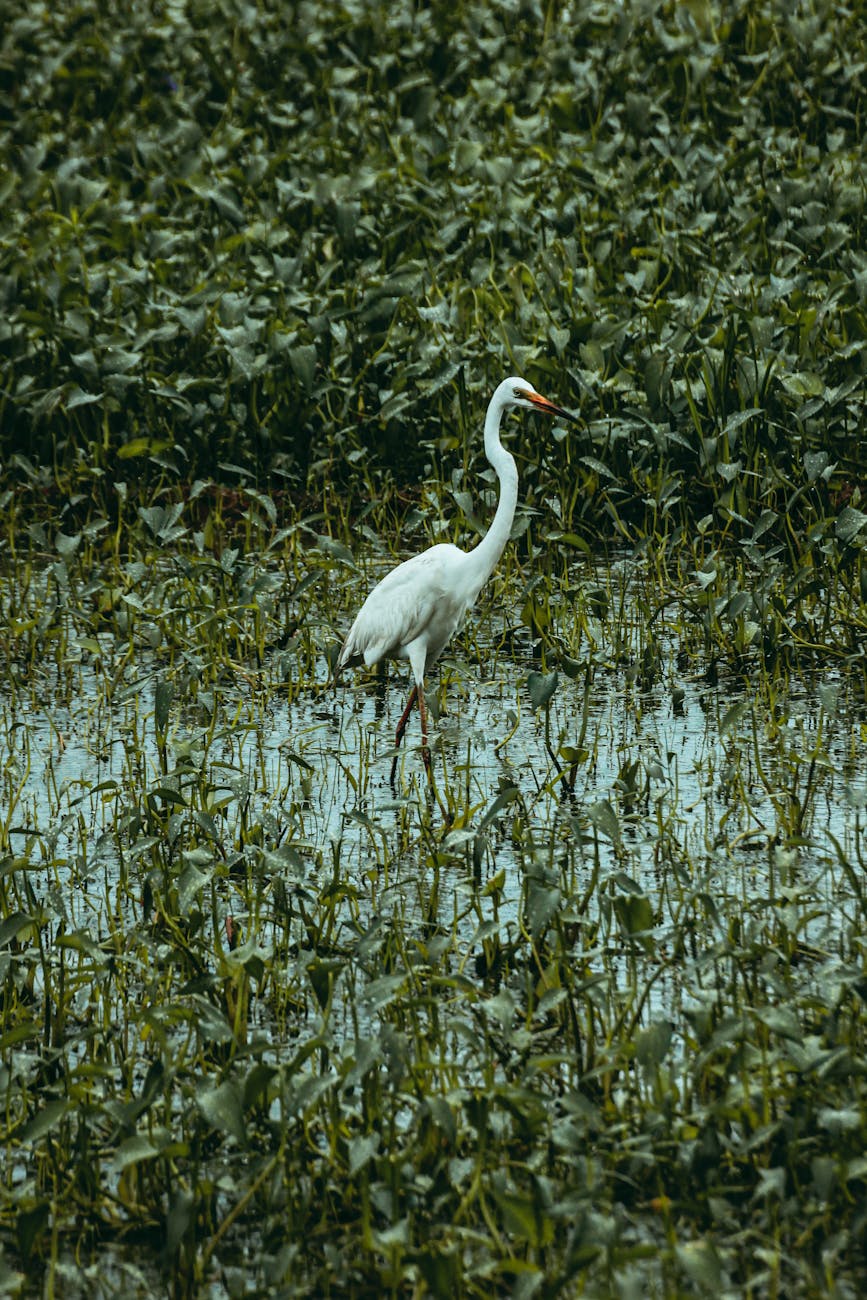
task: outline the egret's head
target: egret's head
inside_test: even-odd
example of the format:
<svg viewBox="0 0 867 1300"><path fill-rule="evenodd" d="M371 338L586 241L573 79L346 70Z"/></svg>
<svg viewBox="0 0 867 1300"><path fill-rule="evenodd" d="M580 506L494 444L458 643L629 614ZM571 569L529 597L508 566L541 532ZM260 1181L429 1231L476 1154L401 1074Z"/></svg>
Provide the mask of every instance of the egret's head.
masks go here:
<svg viewBox="0 0 867 1300"><path fill-rule="evenodd" d="M497 391L504 409L512 409L518 407L537 410L560 416L573 422L577 418L551 402L536 391L532 384L519 377L510 377L502 382Z"/></svg>

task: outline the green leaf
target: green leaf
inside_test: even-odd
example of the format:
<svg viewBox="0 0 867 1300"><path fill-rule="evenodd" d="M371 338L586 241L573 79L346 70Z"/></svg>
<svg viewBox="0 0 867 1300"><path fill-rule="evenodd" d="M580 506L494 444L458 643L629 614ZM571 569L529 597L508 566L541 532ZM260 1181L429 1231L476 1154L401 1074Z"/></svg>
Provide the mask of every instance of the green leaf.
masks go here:
<svg viewBox="0 0 867 1300"><path fill-rule="evenodd" d="M737 728L741 720L751 710L751 702L748 698L735 703L728 708L720 723L719 730L720 737L724 737Z"/></svg>
<svg viewBox="0 0 867 1300"><path fill-rule="evenodd" d="M313 388L317 361L317 351L314 345L298 345L288 350L289 362L294 374L298 378L307 394L311 393Z"/></svg>
<svg viewBox="0 0 867 1300"><path fill-rule="evenodd" d="M500 791L484 814L480 824L480 829L485 829L498 815L501 811L512 803L519 793L517 786L509 784Z"/></svg>
<svg viewBox="0 0 867 1300"><path fill-rule="evenodd" d="M588 809L588 816L592 825L616 845L621 843L621 834L618 817L609 801L605 799L596 802Z"/></svg>
<svg viewBox="0 0 867 1300"><path fill-rule="evenodd" d="M672 1040L674 1027L672 1022L668 1020L657 1020L645 1029L640 1031L636 1036L635 1047L636 1058L642 1066L649 1069L657 1067L661 1064L668 1050Z"/></svg>
<svg viewBox="0 0 867 1300"><path fill-rule="evenodd" d="M64 561L71 559L80 547L81 539L81 534L69 535L57 533L55 537L55 545L58 552Z"/></svg>
<svg viewBox="0 0 867 1300"><path fill-rule="evenodd" d="M247 1138L240 1095L234 1083L227 1080L216 1087L198 1094L198 1106L206 1122L214 1128L230 1137L241 1147L246 1147Z"/></svg>
<svg viewBox="0 0 867 1300"><path fill-rule="evenodd" d="M349 1162L349 1172L352 1177L356 1174L376 1155L381 1143L380 1134L375 1133L359 1136L350 1140L348 1144Z"/></svg>
<svg viewBox="0 0 867 1300"><path fill-rule="evenodd" d="M157 683L155 689L155 725L158 732L164 735L168 727L171 705L173 701L175 692L173 684L165 678L161 678Z"/></svg>
<svg viewBox="0 0 867 1300"><path fill-rule="evenodd" d="M867 514L851 506L846 506L837 517L835 525L835 532L838 539L845 544L852 543L867 523Z"/></svg>
<svg viewBox="0 0 867 1300"><path fill-rule="evenodd" d="M323 535L316 537L315 548L325 555L345 563L354 569L355 565L353 554L345 544L337 539Z"/></svg>
<svg viewBox="0 0 867 1300"><path fill-rule="evenodd" d="M116 1175L131 1165L152 1159L159 1155L159 1149L147 1138L138 1134L128 1138L121 1143L108 1165Z"/></svg>
<svg viewBox="0 0 867 1300"><path fill-rule="evenodd" d="M34 924L34 918L29 914L17 910L0 922L0 950L14 940L26 929Z"/></svg>
<svg viewBox="0 0 867 1300"><path fill-rule="evenodd" d="M64 1099L49 1102L26 1123L20 1134L20 1142L35 1142L40 1140L57 1127L73 1107L71 1102Z"/></svg>
<svg viewBox="0 0 867 1300"><path fill-rule="evenodd" d="M556 691L559 679L559 673L555 670L545 675L535 671L528 674L527 685L532 706L534 710L547 705Z"/></svg>
<svg viewBox="0 0 867 1300"><path fill-rule="evenodd" d="M718 1293L723 1285L723 1276L719 1258L713 1243L705 1239L700 1239L695 1241L674 1246L677 1260L693 1284L707 1291Z"/></svg>
<svg viewBox="0 0 867 1300"><path fill-rule="evenodd" d="M561 902L561 890L529 875L526 882L526 915L528 927L534 939L538 939L548 927Z"/></svg>
<svg viewBox="0 0 867 1300"><path fill-rule="evenodd" d="M819 375L807 372L795 372L780 376L783 386L789 394L798 397L815 397L824 394L825 385Z"/></svg>
<svg viewBox="0 0 867 1300"><path fill-rule="evenodd" d="M65 400L66 409L70 411L82 406L89 405L100 402L103 398L103 393L98 393L94 394L81 389L78 385L73 385L70 390Z"/></svg>
<svg viewBox="0 0 867 1300"><path fill-rule="evenodd" d="M623 932L630 936L640 935L653 929L654 923L654 917L652 905L647 897L643 895L628 894L615 896L614 907Z"/></svg>

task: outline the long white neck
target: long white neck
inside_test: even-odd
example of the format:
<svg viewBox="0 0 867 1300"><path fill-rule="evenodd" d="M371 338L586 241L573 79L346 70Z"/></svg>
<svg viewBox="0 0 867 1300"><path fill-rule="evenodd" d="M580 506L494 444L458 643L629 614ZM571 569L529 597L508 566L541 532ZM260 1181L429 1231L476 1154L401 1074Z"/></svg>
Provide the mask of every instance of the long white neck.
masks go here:
<svg viewBox="0 0 867 1300"><path fill-rule="evenodd" d="M504 408L496 394L489 405L485 419L484 444L487 458L497 474L499 482L499 498L496 513L489 529L481 541L466 557L467 571L471 576L472 596L474 600L494 569L509 539L517 503L518 483L517 469L513 456L500 444L499 429Z"/></svg>

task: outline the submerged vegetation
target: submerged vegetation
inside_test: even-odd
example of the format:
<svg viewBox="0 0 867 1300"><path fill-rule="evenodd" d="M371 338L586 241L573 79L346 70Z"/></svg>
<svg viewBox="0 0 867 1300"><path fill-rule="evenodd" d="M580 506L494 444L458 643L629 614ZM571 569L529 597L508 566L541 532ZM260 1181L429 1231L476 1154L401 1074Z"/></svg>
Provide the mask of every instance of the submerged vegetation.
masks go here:
<svg viewBox="0 0 867 1300"><path fill-rule="evenodd" d="M867 1287L867 993L865 853L867 670L863 414L867 307L863 118L867 39L861 5L718 0L420 5L217 3L11 5L0 0L0 655L0 1073L6 1165L0 1189L0 1291L27 1296L553 1295L862 1295ZM412 548L485 529L495 492L479 438L485 400L504 373L520 373L583 418L578 432L512 421L523 503L494 588L444 659L434 732L435 799L412 744L388 784L401 693L370 677L330 689L333 650L373 578Z"/></svg>

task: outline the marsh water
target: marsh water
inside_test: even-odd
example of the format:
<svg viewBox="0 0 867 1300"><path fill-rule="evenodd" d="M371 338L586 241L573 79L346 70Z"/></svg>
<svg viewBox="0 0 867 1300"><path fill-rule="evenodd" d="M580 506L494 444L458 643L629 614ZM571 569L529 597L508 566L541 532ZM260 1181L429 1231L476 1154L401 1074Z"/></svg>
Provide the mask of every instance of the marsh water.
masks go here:
<svg viewBox="0 0 867 1300"><path fill-rule="evenodd" d="M90 1106L105 1149L99 1173L110 1193L118 1235L95 1275L61 1254L53 1266L68 1295L152 1294L159 1284L152 1254L120 1240L153 1171L157 1213L146 1218L153 1242L172 1259L185 1210L172 1154L218 1133L224 1149L199 1167L212 1205L206 1263L236 1211L236 1180L217 1173L248 1161L254 1124L268 1169L286 1147L286 1160L332 1159L323 1133L311 1148L290 1134L309 1097L339 1096L349 1109L398 1061L425 1060L431 1042L452 1100L510 1087L533 1042L540 1048L517 1076L521 1103L550 1087L552 1124L560 1124L557 1097L592 1097L596 1077L629 1081L629 1061L640 1060L636 1097L660 1063L683 1079L715 1032L741 1039L741 1014L781 1033L797 1066L804 1032L792 1013L762 1000L777 995L777 971L796 969L798 997L830 1003L860 975L848 954L859 944L866 724L842 677L763 673L760 657L726 675L696 651L696 635L675 604L657 609L651 631L637 565L625 561L588 566L552 620L571 640L540 647L525 627L526 593L483 601L429 682L434 788L425 779L417 717L412 717L391 787L394 729L406 701L407 676L398 669L330 682L329 653L344 614L311 606L306 636L208 668L207 589L188 583L196 603L186 622L167 605L163 625L182 629L170 654L148 623L132 638L71 628L64 654L16 670L0 695L5 890L8 970L26 970L10 1069L31 1116L8 1186L28 1206L40 1177L29 1125L56 1126ZM54 1018L31 1012L31 997L63 1010L63 1050L76 1101L43 1102L41 1051L53 1051ZM249 1223L229 1251L235 1283L212 1279L210 1295L243 1294L265 1237ZM394 1094L394 1131L408 1138L411 1088L405 1083ZM149 1079L171 1078L158 1124L147 1112ZM566 1042L568 996L584 1018L574 1044ZM468 1178L472 1163L456 1157L449 1178ZM767 996L753 977L741 1000L739 980L758 968ZM349 1186L340 1154L334 1187ZM579 625L567 603L586 601ZM245 1083L224 1073L229 1059Z"/></svg>
<svg viewBox="0 0 867 1300"><path fill-rule="evenodd" d="M845 921L834 900L849 887L836 870L836 846L857 857L867 788L863 718L847 706L845 680L789 678L771 707L754 691L748 675L725 678L679 666L679 629L663 615L657 622L651 670L636 674L636 655L614 655L597 645L594 672L553 673L527 643L503 650L503 614L489 613L471 659L460 637L430 685L436 799L424 779L416 714L409 723L394 789L389 784L395 724L404 706L408 679L400 669L331 684L324 654L309 682L284 686L293 673L292 656L277 650L256 668L239 664L233 682L188 698L164 695L166 673L146 650L119 673L108 641L73 652L60 673L50 663L0 698L9 844L36 890L48 888L71 927L92 924L117 905L120 868L146 859L154 830L146 825L145 805L166 809L165 834L181 848L190 785L208 787L198 811L227 829L256 822L271 876L294 888L336 877L352 887L355 927L395 907L411 918L419 879L433 861L444 874L439 892L440 919L472 936L481 918L466 902L477 885L503 872L497 898L499 923L517 925L526 873L535 867L566 869L576 878L601 870L616 892L647 899L658 924L671 899L671 870L684 889L760 907L777 885L816 895L808 939ZM198 851L176 869L190 868L186 902L219 858ZM640 638L644 613L626 606L620 621ZM248 922L227 897L222 906L244 928ZM596 570L594 581L610 587L616 575Z"/></svg>

